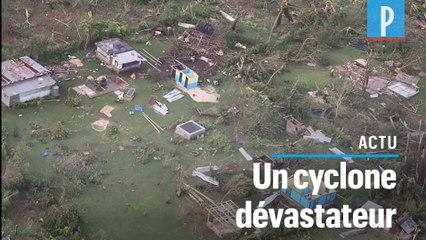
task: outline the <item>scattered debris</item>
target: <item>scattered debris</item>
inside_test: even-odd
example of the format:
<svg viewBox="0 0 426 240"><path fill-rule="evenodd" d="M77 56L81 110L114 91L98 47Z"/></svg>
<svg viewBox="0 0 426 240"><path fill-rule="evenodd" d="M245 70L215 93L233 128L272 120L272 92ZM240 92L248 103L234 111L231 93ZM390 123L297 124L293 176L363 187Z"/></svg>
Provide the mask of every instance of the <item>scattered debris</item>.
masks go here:
<svg viewBox="0 0 426 240"><path fill-rule="evenodd" d="M210 65L208 66L213 66L214 64L211 59L207 58L208 57L201 56L199 59L207 63L208 64Z"/></svg>
<svg viewBox="0 0 426 240"><path fill-rule="evenodd" d="M316 67L316 64L312 63L308 63L307 66L314 67Z"/></svg>
<svg viewBox="0 0 426 240"><path fill-rule="evenodd" d="M218 108L214 106L215 107L211 107L206 109L202 111L201 110L197 108L196 110L199 116L217 116L219 114L219 110Z"/></svg>
<svg viewBox="0 0 426 240"><path fill-rule="evenodd" d="M112 117L111 111L115 108L109 105L105 105L100 111L100 113L102 113L109 117Z"/></svg>
<svg viewBox="0 0 426 240"><path fill-rule="evenodd" d="M184 23L179 22L178 25L179 26L187 29L196 28L196 25L192 24Z"/></svg>
<svg viewBox="0 0 426 240"><path fill-rule="evenodd" d="M258 208L264 208L271 204L279 195L277 192L274 192L274 193L263 200L264 204L262 206L260 202L257 207Z"/></svg>
<svg viewBox="0 0 426 240"><path fill-rule="evenodd" d="M71 88L78 93L85 95L91 98L97 97L105 94L113 92L122 88L126 88L129 84L124 80L121 77L113 75L115 76L109 76L103 79L107 80L106 81L106 85L104 82L104 86L100 88L94 82L90 82L76 87Z"/></svg>
<svg viewBox="0 0 426 240"><path fill-rule="evenodd" d="M116 102L120 103L124 102L124 92L120 91L121 90L118 90L114 91L114 93L117 97Z"/></svg>
<svg viewBox="0 0 426 240"><path fill-rule="evenodd" d="M241 147L240 149L239 147L239 151L244 157L247 161L252 161L253 159L253 157L252 157L247 153L245 149Z"/></svg>
<svg viewBox="0 0 426 240"><path fill-rule="evenodd" d="M388 89L408 99L419 93L419 92L418 88L415 88L408 85L404 83L400 82L395 82L397 83L394 83L389 86L388 85Z"/></svg>
<svg viewBox="0 0 426 240"><path fill-rule="evenodd" d="M380 76L371 76L368 78L368 82L366 91L372 94L374 94L380 92L386 88L386 87L390 82L390 80L388 78Z"/></svg>
<svg viewBox="0 0 426 240"><path fill-rule="evenodd" d="M70 56L68 56L69 58L69 62L73 65L79 67L83 67L84 65L81 59L80 59L75 56L68 55Z"/></svg>
<svg viewBox="0 0 426 240"><path fill-rule="evenodd" d="M338 235L343 238L356 236L359 235L367 233L367 229L363 228L364 229L355 228L357 229L352 229L348 231L344 232L340 234Z"/></svg>
<svg viewBox="0 0 426 240"><path fill-rule="evenodd" d="M238 42L235 44L235 47L242 48L242 49L246 49L247 47L244 45Z"/></svg>
<svg viewBox="0 0 426 240"><path fill-rule="evenodd" d="M397 68L393 71L396 73L396 80L407 84L417 86L418 83L420 79L419 77L412 76L407 74L400 69L401 68Z"/></svg>
<svg viewBox="0 0 426 240"><path fill-rule="evenodd" d="M305 131L306 128L303 123L300 122L296 119L292 117L288 117L286 125L286 133L291 136L295 137L300 133L304 131Z"/></svg>
<svg viewBox="0 0 426 240"><path fill-rule="evenodd" d="M155 112L160 114L164 116L165 115L168 113L168 109L166 105L160 102L156 101L154 105L151 106Z"/></svg>
<svg viewBox="0 0 426 240"><path fill-rule="evenodd" d="M88 152L78 152L71 155L61 158L58 166L58 170L66 176L71 178L84 179L91 177L91 178L95 177L94 172L95 174L95 168L92 163L94 162L95 157L92 153Z"/></svg>
<svg viewBox="0 0 426 240"><path fill-rule="evenodd" d="M226 19L231 22L234 22L235 20L236 19L222 10L219 10L219 13Z"/></svg>
<svg viewBox="0 0 426 240"><path fill-rule="evenodd" d="M368 64L368 61L365 59L357 59L354 61L354 65L355 63L358 67L359 66L363 68L366 68Z"/></svg>
<svg viewBox="0 0 426 240"><path fill-rule="evenodd" d="M206 23L202 24L198 24L196 27L197 30L209 36L210 36L214 33L214 29L212 25L209 23Z"/></svg>
<svg viewBox="0 0 426 240"><path fill-rule="evenodd" d="M192 176L196 176L209 183L218 186L219 184L219 182L215 179L209 176L205 175L205 173L219 170L219 167L217 166L206 166L202 167L198 167L193 171Z"/></svg>
<svg viewBox="0 0 426 240"><path fill-rule="evenodd" d="M173 90L167 94L163 96L167 101L171 103L172 102L176 101L184 97L183 93L182 95L181 92L177 89L175 89Z"/></svg>
<svg viewBox="0 0 426 240"><path fill-rule="evenodd" d="M73 90L79 94L89 96L87 97L92 98L96 96L96 92L91 89L84 84L82 85L78 85L80 86L73 87Z"/></svg>
<svg viewBox="0 0 426 240"><path fill-rule="evenodd" d="M129 102L133 100L134 99L134 95L136 90L135 88L129 88L127 92L126 93L123 98L125 101L129 101Z"/></svg>
<svg viewBox="0 0 426 240"><path fill-rule="evenodd" d="M335 147L333 148L329 148L330 151L336 154L346 154L344 153L337 148ZM349 163L354 163L354 162L351 157L341 157L344 159Z"/></svg>
<svg viewBox="0 0 426 240"><path fill-rule="evenodd" d="M200 154L200 152L195 150L193 151L191 151L191 155L195 157L199 156Z"/></svg>
<svg viewBox="0 0 426 240"><path fill-rule="evenodd" d="M236 220L235 213L239 208L233 201L229 200L224 202L213 204L205 209L208 211L207 223L207 227L214 231L217 236L223 239L229 239L233 234L237 233L241 230L236 224Z"/></svg>
<svg viewBox="0 0 426 240"><path fill-rule="evenodd" d="M180 124L176 126L175 133L185 139L190 140L197 139L203 136L206 130L204 127L192 120L190 120L188 121Z"/></svg>
<svg viewBox="0 0 426 240"><path fill-rule="evenodd" d="M179 88L187 93L194 101L199 102L204 102L217 103L220 97L220 96L216 91L214 87L210 85L205 87L197 87L190 89L186 89L182 88L178 85Z"/></svg>
<svg viewBox="0 0 426 240"><path fill-rule="evenodd" d="M270 158L268 155L262 155L254 158L250 163L261 163L261 167L263 167L264 163L271 163L271 167L275 169L279 169L282 166L283 162L275 159Z"/></svg>
<svg viewBox="0 0 426 240"><path fill-rule="evenodd" d="M326 142L329 143L331 142L332 138L328 137L319 130L315 130L310 126L308 127L307 127L304 133L303 139L312 139L318 141L322 143Z"/></svg>
<svg viewBox="0 0 426 240"><path fill-rule="evenodd" d="M356 64L348 63L344 65L335 67L346 77L347 80L351 81L354 85L360 89L365 89L368 93L373 94L377 93L381 91L386 90L386 86L391 82L389 78L382 76L375 76L368 74L369 70L359 65L363 64ZM368 77L368 81L365 81L366 77Z"/></svg>
<svg viewBox="0 0 426 240"><path fill-rule="evenodd" d="M96 131L101 132L105 131L110 122L107 120L102 118L96 121L91 124L92 129L94 129Z"/></svg>
<svg viewBox="0 0 426 240"><path fill-rule="evenodd" d="M135 104L134 108L136 112L141 112L144 117L153 127L158 133L159 134L160 134L162 133L160 132L165 130L153 120L146 114L141 106L137 104Z"/></svg>
<svg viewBox="0 0 426 240"><path fill-rule="evenodd" d="M155 105L157 100L157 96L151 95L148 100L148 104L151 106Z"/></svg>
<svg viewBox="0 0 426 240"><path fill-rule="evenodd" d="M410 234L414 232L417 228L417 226L416 222L415 222L410 214L406 212L402 217L397 220L398 225L401 227L406 234Z"/></svg>

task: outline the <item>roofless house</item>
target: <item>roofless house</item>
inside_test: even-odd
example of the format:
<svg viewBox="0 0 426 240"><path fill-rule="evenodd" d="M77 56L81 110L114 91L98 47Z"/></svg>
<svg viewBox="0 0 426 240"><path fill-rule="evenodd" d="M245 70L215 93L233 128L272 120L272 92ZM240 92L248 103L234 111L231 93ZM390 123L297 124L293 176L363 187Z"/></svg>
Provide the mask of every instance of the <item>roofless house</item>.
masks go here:
<svg viewBox="0 0 426 240"><path fill-rule="evenodd" d="M58 88L55 84L57 83L51 76L50 71L29 57L25 56L17 59L13 59L7 60L1 63L2 73L1 77L2 99L2 103L9 107L16 102L24 102L50 95L50 94L58 96Z"/></svg>
<svg viewBox="0 0 426 240"><path fill-rule="evenodd" d="M187 89L191 89L197 87L198 85L198 81L199 77L197 73L192 70L182 63L175 60L175 64L171 65L170 68L169 73L169 77L174 80L178 84L183 87Z"/></svg>
<svg viewBox="0 0 426 240"><path fill-rule="evenodd" d="M146 59L142 56L132 47L121 39L119 38L112 38L104 41L96 42L95 45L97 46L96 53L96 57L101 61L105 62L107 67L110 68L117 73L128 70L140 68L142 64Z"/></svg>

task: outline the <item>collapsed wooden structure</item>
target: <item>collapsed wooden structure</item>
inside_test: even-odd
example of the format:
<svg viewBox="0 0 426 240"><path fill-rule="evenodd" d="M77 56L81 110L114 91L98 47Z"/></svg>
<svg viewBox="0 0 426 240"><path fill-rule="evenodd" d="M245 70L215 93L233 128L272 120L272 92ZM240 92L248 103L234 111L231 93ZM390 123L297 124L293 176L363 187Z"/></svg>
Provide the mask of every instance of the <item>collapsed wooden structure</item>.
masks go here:
<svg viewBox="0 0 426 240"><path fill-rule="evenodd" d="M222 202L213 204L205 208L208 212L207 225L211 230L215 232L215 234L221 238L227 238L234 234L240 230L236 224L236 219L235 214L238 207L232 200Z"/></svg>

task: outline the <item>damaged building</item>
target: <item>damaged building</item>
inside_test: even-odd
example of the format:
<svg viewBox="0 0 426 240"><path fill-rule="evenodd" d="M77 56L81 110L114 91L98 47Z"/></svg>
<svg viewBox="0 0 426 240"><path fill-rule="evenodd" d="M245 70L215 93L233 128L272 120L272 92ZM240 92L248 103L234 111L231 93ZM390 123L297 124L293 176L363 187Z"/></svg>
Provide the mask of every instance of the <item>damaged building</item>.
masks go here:
<svg viewBox="0 0 426 240"><path fill-rule="evenodd" d="M183 87L187 89L191 89L197 87L198 85L198 81L199 77L198 74L191 69L184 65L180 63L177 63L179 64L172 65L169 71L169 77L176 81L176 83Z"/></svg>
<svg viewBox="0 0 426 240"><path fill-rule="evenodd" d="M96 51L96 57L100 60L105 63L108 68L110 68L117 73L134 69L141 68L142 63L147 60L142 56L132 47L121 39L119 38L112 38L104 41L96 42L95 44L97 48Z"/></svg>
<svg viewBox="0 0 426 240"><path fill-rule="evenodd" d="M57 83L51 76L51 72L47 69L29 57L25 56L17 59L13 59L7 60L1 63L2 73L1 77L2 97L2 103L9 107L10 107L17 102L26 102L31 100L48 96L52 94L53 95L58 96L58 88L55 84Z"/></svg>

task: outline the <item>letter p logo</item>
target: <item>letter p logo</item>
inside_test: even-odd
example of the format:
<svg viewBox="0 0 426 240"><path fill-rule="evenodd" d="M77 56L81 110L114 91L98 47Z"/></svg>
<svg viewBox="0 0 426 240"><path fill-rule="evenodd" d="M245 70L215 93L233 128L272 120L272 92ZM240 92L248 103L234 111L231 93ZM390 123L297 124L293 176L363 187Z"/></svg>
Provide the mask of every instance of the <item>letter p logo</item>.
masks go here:
<svg viewBox="0 0 426 240"><path fill-rule="evenodd" d="M404 33L404 0L368 0L367 5L367 30L368 40L373 41L394 41L396 40L403 41L405 36Z"/></svg>
<svg viewBox="0 0 426 240"><path fill-rule="evenodd" d="M387 6L381 6L381 37L386 37L386 27L388 27L394 20L394 13L393 9ZM389 16L387 21L386 18L387 14L385 13L389 13Z"/></svg>

